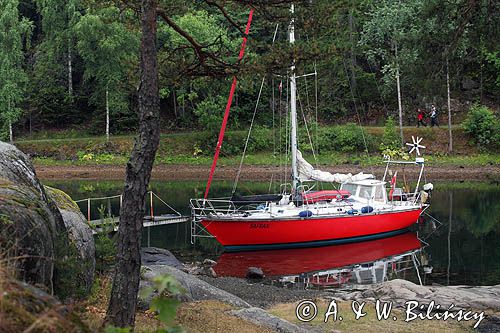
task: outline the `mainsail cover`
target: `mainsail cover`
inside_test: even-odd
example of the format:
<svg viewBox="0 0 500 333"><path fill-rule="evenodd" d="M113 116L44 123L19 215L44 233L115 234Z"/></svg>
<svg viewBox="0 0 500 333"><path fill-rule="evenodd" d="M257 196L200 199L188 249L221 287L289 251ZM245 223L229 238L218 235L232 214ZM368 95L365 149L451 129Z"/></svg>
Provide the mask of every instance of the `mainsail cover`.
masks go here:
<svg viewBox="0 0 500 333"><path fill-rule="evenodd" d="M316 169L308 162L303 158L301 152L297 150L297 163L298 173L300 181L310 181L333 182L342 183L348 181L357 181L367 179L374 179L375 177L371 174L365 174L361 172L355 175L350 174L352 173L344 174L338 173L332 174L332 173Z"/></svg>

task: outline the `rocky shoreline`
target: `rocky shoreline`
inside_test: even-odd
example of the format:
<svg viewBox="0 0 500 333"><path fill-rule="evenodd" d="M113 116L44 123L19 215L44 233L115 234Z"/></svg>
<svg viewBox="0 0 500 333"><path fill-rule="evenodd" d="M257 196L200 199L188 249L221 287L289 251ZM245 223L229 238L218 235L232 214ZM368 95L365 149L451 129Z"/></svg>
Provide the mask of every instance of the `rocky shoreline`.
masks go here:
<svg viewBox="0 0 500 333"><path fill-rule="evenodd" d="M427 312L429 302L433 301L443 308L437 312L441 312L453 305L455 311L471 309L488 313L478 328L478 332L500 332L500 285L492 286L421 286L405 280L398 279L370 285L361 285L353 289L331 291L292 289L266 284L260 281L231 277L218 277L210 276L203 270L193 270L193 267L182 264L167 250L151 248L145 248L143 254L145 269L144 279L141 284L146 285L154 276L165 273L170 274L177 278L188 291L187 295L185 300L193 301L204 300L218 300L242 308L233 312L242 318L272 328L281 327L278 332L322 332L316 327L303 324L300 326L281 320L278 325L275 317L265 311L272 306L281 303L294 303L304 299L312 300L365 301L374 303L378 300L394 303L396 307L403 308L407 300L413 300L425 306L418 311ZM428 311L436 311L435 308Z"/></svg>

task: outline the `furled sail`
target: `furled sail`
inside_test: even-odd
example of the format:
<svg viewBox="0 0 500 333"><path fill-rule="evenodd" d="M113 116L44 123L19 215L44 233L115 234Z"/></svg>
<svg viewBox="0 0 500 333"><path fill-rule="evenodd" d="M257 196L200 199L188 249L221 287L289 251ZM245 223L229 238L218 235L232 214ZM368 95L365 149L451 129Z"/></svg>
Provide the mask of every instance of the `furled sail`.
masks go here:
<svg viewBox="0 0 500 333"><path fill-rule="evenodd" d="M352 173L344 174L336 173L334 174L324 171L316 169L308 162L303 158L301 152L297 150L297 163L298 173L300 181L310 181L333 182L342 183L348 181L357 181L365 179L374 179L375 177L371 174L365 174L361 172L355 175L350 174Z"/></svg>

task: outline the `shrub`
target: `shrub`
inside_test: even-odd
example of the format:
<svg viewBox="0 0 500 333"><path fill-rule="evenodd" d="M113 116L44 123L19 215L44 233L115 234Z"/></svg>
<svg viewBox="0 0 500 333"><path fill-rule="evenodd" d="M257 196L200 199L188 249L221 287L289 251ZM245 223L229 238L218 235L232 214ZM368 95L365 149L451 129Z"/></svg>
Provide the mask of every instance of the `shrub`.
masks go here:
<svg viewBox="0 0 500 333"><path fill-rule="evenodd" d="M258 126L254 127L250 136L249 142L248 144L247 153L254 152L264 151L272 149L273 145L272 135L272 131L263 127ZM244 140L246 140L246 136L245 138Z"/></svg>
<svg viewBox="0 0 500 333"><path fill-rule="evenodd" d="M321 131L322 138L319 140L320 148L321 150L345 152L361 152L371 148L374 139L366 133L362 133L363 129L353 123L350 123L345 125L333 127L326 131ZM366 147L365 144L365 139L366 141Z"/></svg>
<svg viewBox="0 0 500 333"><path fill-rule="evenodd" d="M401 144L400 138L398 133L397 132L396 128L395 123L392 117L388 117L386 121L383 133L381 145L380 146L380 150L383 151L387 149L396 149L400 148Z"/></svg>
<svg viewBox="0 0 500 333"><path fill-rule="evenodd" d="M194 109L194 113L198 119L198 123L205 129L212 132L216 133L219 129L223 118L224 103L224 98L221 96L217 96L215 97L211 97L197 104L196 108Z"/></svg>
<svg viewBox="0 0 500 333"><path fill-rule="evenodd" d="M99 232L95 238L95 247L96 251L95 255L96 261L96 271L100 273L105 272L112 268L115 262L116 250L117 252L116 238L108 236L105 232Z"/></svg>
<svg viewBox="0 0 500 333"><path fill-rule="evenodd" d="M481 148L492 147L498 147L500 138L500 124L497 118L494 114L488 107L475 104L470 109L465 120L462 124L463 130L472 137L473 142Z"/></svg>

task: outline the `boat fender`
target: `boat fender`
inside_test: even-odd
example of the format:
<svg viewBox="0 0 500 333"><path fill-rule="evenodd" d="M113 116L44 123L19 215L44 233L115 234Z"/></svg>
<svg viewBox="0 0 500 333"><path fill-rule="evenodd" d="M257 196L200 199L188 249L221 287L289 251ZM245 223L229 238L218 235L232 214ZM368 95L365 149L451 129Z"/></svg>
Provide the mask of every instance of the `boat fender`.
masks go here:
<svg viewBox="0 0 500 333"><path fill-rule="evenodd" d="M347 214L351 215L355 215L358 214L358 210L354 209L351 209L347 211Z"/></svg>
<svg viewBox="0 0 500 333"><path fill-rule="evenodd" d="M371 206L366 206L361 208L361 213L363 213L364 214L373 212L373 207Z"/></svg>
<svg viewBox="0 0 500 333"><path fill-rule="evenodd" d="M314 214L309 210L304 210L306 211L302 211L299 213L299 217L304 218L310 217Z"/></svg>

